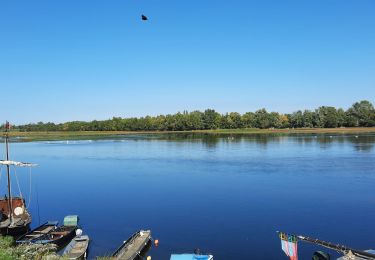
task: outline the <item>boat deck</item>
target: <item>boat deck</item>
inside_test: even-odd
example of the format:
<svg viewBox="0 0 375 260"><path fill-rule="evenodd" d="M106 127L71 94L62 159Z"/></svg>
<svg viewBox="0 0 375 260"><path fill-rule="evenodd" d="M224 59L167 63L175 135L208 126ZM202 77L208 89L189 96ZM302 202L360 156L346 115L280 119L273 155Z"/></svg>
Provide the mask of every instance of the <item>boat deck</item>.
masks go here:
<svg viewBox="0 0 375 260"><path fill-rule="evenodd" d="M145 246L149 241L151 237L151 231L147 230L148 231L143 231L138 234L131 240L133 241L127 241L125 246L120 250L117 253L114 257L116 258L114 259L125 260L132 260L136 258L140 253Z"/></svg>
<svg viewBox="0 0 375 260"><path fill-rule="evenodd" d="M85 254L86 251L88 247L89 240L87 236L82 236L82 238L74 238L75 242L71 249L69 251L65 256L69 258L70 259L77 259Z"/></svg>
<svg viewBox="0 0 375 260"><path fill-rule="evenodd" d="M16 225L23 225L25 222L22 218L18 217L13 217L13 223L11 223L15 226ZM0 228L7 227L11 225L10 219L8 218L0 222Z"/></svg>

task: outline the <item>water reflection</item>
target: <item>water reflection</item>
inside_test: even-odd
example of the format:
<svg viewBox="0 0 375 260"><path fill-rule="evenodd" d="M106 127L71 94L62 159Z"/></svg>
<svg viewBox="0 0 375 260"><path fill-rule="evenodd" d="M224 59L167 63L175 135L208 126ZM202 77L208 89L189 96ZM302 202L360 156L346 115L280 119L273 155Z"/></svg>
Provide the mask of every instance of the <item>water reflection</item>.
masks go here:
<svg viewBox="0 0 375 260"><path fill-rule="evenodd" d="M222 143L230 143L253 142L260 148L267 148L267 144L280 144L289 141L295 142L301 145L316 143L320 145L321 148L325 149L331 147L332 144L342 144L347 143L352 144L353 149L360 152L368 152L373 150L375 143L375 134L316 134L253 134L249 135L243 134L223 134L179 133L173 134L147 135L137 135L123 136L121 138L137 140L164 140L176 142L199 142L203 144L208 148L213 148Z"/></svg>
<svg viewBox="0 0 375 260"><path fill-rule="evenodd" d="M337 144L350 143L356 151L364 152L368 152L373 150L375 143L375 134L331 134L327 133L321 134L287 134L283 133L265 134L231 134L209 133L164 133L159 134L140 134L120 135L89 137L93 140L85 140L79 141L75 140L53 141L46 141L50 144L74 144L84 142L89 143L93 141L109 141L120 142L125 140L142 141L148 140L151 141L158 141L163 140L176 142L193 143L201 143L208 148L214 148L221 143L230 143L253 142L260 148L267 148L268 143L279 144L288 141L293 141L302 145L314 143L320 144L320 147L324 149L329 147L333 144ZM12 137L10 142L24 142L23 138L17 137ZM0 142L4 139L0 136Z"/></svg>

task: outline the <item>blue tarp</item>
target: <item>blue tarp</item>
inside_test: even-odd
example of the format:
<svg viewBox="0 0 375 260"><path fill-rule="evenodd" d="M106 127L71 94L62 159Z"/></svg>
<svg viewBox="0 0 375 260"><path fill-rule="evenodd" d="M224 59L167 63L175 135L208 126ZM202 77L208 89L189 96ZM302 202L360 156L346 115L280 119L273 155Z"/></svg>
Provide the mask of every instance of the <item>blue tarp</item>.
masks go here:
<svg viewBox="0 0 375 260"><path fill-rule="evenodd" d="M210 256L206 255L202 255L186 254L172 254L170 260L208 260Z"/></svg>

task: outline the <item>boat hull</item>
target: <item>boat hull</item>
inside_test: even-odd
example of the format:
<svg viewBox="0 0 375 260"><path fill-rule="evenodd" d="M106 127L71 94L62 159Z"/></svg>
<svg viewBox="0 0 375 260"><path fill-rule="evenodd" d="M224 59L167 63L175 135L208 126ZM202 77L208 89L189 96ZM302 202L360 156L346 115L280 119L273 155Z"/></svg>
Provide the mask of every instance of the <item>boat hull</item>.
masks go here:
<svg viewBox="0 0 375 260"><path fill-rule="evenodd" d="M28 232L24 235L18 238L16 241L17 244L24 244L33 243L33 241L51 232L57 228L57 221L49 221L32 230Z"/></svg>
<svg viewBox="0 0 375 260"><path fill-rule="evenodd" d="M4 236L9 235L9 236L18 237L23 235L29 232L30 230L30 223L22 226L9 227L0 228L0 234Z"/></svg>
<svg viewBox="0 0 375 260"><path fill-rule="evenodd" d="M38 244L50 244L52 243L56 245L58 250L62 249L65 246L72 240L75 235L75 230L76 232L77 227L65 227L63 226L58 228L52 232L40 238L33 241L33 243ZM59 234L64 233L63 236Z"/></svg>
<svg viewBox="0 0 375 260"><path fill-rule="evenodd" d="M71 240L71 241L66 247L63 253L63 256L70 260L85 259L87 254L89 243L90 241L88 235L83 235L85 236L77 236Z"/></svg>
<svg viewBox="0 0 375 260"><path fill-rule="evenodd" d="M0 235L20 236L26 233L30 230L31 216L25 207L25 202L23 198L19 197L12 197L10 202L7 197L3 198L0 198ZM12 226L9 217L11 211L9 208L9 204L11 204L13 225Z"/></svg>
<svg viewBox="0 0 375 260"><path fill-rule="evenodd" d="M113 258L119 260L130 260L139 259L143 252L144 253L150 246L151 234L151 230L142 230L135 233L118 248L112 255Z"/></svg>

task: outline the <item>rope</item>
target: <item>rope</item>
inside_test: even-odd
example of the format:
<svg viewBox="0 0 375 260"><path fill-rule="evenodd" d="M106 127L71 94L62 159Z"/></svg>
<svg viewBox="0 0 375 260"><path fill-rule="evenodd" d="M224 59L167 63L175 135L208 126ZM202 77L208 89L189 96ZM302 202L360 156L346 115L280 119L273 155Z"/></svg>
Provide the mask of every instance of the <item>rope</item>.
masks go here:
<svg viewBox="0 0 375 260"><path fill-rule="evenodd" d="M31 203L32 188L31 179L32 181L31 175L32 177L31 171L31 167L29 167L29 198L27 206L28 209Z"/></svg>
<svg viewBox="0 0 375 260"><path fill-rule="evenodd" d="M22 191L21 191L18 179L16 168L17 167L13 166L14 168L14 172L16 179L17 184L19 191L19 192L21 199L23 198Z"/></svg>
<svg viewBox="0 0 375 260"><path fill-rule="evenodd" d="M1 165L0 168L0 188L1 186L1 181L2 175L3 165Z"/></svg>

